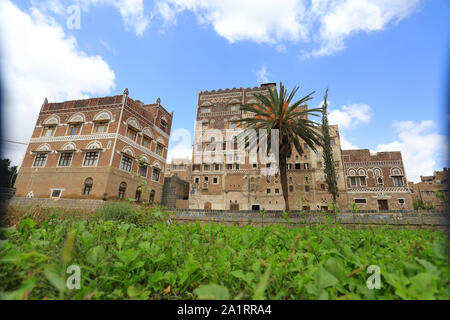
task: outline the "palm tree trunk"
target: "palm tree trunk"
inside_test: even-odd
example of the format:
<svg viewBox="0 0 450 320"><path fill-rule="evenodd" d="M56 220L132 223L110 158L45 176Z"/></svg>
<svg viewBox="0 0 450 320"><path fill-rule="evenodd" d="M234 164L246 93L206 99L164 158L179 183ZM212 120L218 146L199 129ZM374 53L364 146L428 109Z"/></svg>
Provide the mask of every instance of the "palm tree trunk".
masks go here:
<svg viewBox="0 0 450 320"><path fill-rule="evenodd" d="M279 160L280 158L280 176L282 191L285 203L285 210L288 214L290 212L288 197L287 172L286 155L280 153Z"/></svg>

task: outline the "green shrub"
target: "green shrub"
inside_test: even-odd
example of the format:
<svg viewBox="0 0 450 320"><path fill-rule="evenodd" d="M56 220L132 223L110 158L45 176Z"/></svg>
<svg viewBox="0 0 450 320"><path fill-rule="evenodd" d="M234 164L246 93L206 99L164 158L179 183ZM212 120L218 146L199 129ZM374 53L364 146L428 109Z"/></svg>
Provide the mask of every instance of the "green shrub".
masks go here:
<svg viewBox="0 0 450 320"><path fill-rule="evenodd" d="M107 203L101 208L99 212L101 217L105 220L114 221L121 221L128 222L137 223L139 219L138 215L138 208L127 202L110 202L112 203Z"/></svg>

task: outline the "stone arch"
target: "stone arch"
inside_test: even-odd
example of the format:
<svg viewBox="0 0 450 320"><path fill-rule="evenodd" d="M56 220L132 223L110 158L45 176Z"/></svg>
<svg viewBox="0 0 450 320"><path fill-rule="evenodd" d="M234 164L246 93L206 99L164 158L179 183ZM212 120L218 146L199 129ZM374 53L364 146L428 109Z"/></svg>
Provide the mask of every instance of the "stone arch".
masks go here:
<svg viewBox="0 0 450 320"><path fill-rule="evenodd" d="M348 176L355 176L356 175L356 171L353 169L349 169L348 172Z"/></svg>
<svg viewBox="0 0 450 320"><path fill-rule="evenodd" d="M235 104L240 103L240 100L239 100L235 98L232 99L227 103L231 104Z"/></svg>
<svg viewBox="0 0 450 320"><path fill-rule="evenodd" d="M49 144L47 143L43 143L45 144L41 144L37 149L37 151L46 152L50 152L51 150L51 148Z"/></svg>
<svg viewBox="0 0 450 320"><path fill-rule="evenodd" d="M94 122L106 121L110 121L113 119L112 114L109 110L102 110L95 115L93 119Z"/></svg>
<svg viewBox="0 0 450 320"><path fill-rule="evenodd" d="M158 169L162 169L162 167L159 161L154 161L153 165L151 166L158 168Z"/></svg>
<svg viewBox="0 0 450 320"><path fill-rule="evenodd" d="M403 173L401 169L397 167L393 167L392 169L391 167L391 175L403 175Z"/></svg>
<svg viewBox="0 0 450 320"><path fill-rule="evenodd" d="M211 102L207 101L206 101L204 102L199 106L205 107L206 106L211 106L212 105Z"/></svg>
<svg viewBox="0 0 450 320"><path fill-rule="evenodd" d="M164 146L165 146L165 142L163 138L162 137L158 137L156 140L156 141Z"/></svg>
<svg viewBox="0 0 450 320"><path fill-rule="evenodd" d="M51 115L43 121L43 125L58 125L60 122L60 117L56 115Z"/></svg>
<svg viewBox="0 0 450 320"><path fill-rule="evenodd" d="M86 149L91 150L98 150L103 149L102 145L99 141L95 140L96 141L93 141L87 144Z"/></svg>
<svg viewBox="0 0 450 320"><path fill-rule="evenodd" d="M86 122L86 118L84 114L79 112L77 113L72 115L67 122L68 123L82 123Z"/></svg>
<svg viewBox="0 0 450 320"><path fill-rule="evenodd" d="M362 168L358 168L357 172L359 176L365 176L366 174L366 170L365 170Z"/></svg>
<svg viewBox="0 0 450 320"><path fill-rule="evenodd" d="M153 134L151 128L147 127L142 130L143 135L144 135L152 139L153 139Z"/></svg>
<svg viewBox="0 0 450 320"><path fill-rule="evenodd" d="M132 148L126 146L122 149L122 153L126 154L133 157L135 156L134 151L133 152Z"/></svg>
<svg viewBox="0 0 450 320"><path fill-rule="evenodd" d="M128 126L130 126L139 131L143 130L142 129L142 127L139 123L136 118L132 117L131 117L129 118L128 118L127 122L126 122Z"/></svg>
<svg viewBox="0 0 450 320"><path fill-rule="evenodd" d="M73 151L77 150L77 148L74 142L68 142L64 144L61 148L61 150L68 151Z"/></svg>

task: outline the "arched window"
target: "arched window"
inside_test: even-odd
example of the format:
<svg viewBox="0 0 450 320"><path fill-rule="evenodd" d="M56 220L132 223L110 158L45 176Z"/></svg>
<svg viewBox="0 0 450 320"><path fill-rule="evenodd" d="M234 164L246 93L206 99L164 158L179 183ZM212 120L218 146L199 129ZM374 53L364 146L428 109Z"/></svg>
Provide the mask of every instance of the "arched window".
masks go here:
<svg viewBox="0 0 450 320"><path fill-rule="evenodd" d="M365 175L365 170L361 169L358 171L358 175L363 176Z"/></svg>
<svg viewBox="0 0 450 320"><path fill-rule="evenodd" d="M153 203L154 201L155 195L155 191L153 190L151 190L149 200L150 203Z"/></svg>
<svg viewBox="0 0 450 320"><path fill-rule="evenodd" d="M125 182L122 182L119 187L118 197L119 199L123 199L124 198L127 185Z"/></svg>
<svg viewBox="0 0 450 320"><path fill-rule="evenodd" d="M83 194L84 195L90 195L93 185L93 180L90 176L88 179L87 177L84 183Z"/></svg>
<svg viewBox="0 0 450 320"><path fill-rule="evenodd" d="M142 188L140 185L139 187L137 187L135 195L135 200L138 202L142 201L141 200Z"/></svg>

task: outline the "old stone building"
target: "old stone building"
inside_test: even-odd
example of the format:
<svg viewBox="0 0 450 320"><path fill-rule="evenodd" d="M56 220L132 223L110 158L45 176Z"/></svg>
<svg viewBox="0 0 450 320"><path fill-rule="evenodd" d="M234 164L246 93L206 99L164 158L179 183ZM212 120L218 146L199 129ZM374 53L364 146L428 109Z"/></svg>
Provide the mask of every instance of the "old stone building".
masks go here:
<svg viewBox="0 0 450 320"><path fill-rule="evenodd" d="M449 196L449 175L448 168L445 168L441 171L435 171L432 176L420 176L421 181L417 183L409 182L408 183L411 189L412 195L414 201L419 201L438 210L442 210L446 209L445 205L446 201L448 206Z"/></svg>
<svg viewBox="0 0 450 320"><path fill-rule="evenodd" d="M21 167L15 183L16 197L102 199L135 198L143 201L160 202L162 194L163 176L173 115L160 105L160 98L155 104L144 104L138 100L130 99L127 88L122 95L54 103L49 103L46 98L41 109Z"/></svg>
<svg viewBox="0 0 450 320"><path fill-rule="evenodd" d="M346 179L346 186L349 203L354 202L360 209L367 210L393 210L412 209L413 207L411 194L406 180L406 176L401 154L400 152L380 152L373 154L366 148L361 150L343 150L342 154Z"/></svg>
<svg viewBox="0 0 450 320"><path fill-rule="evenodd" d="M172 158L171 163L167 163L166 166L165 173L165 177L170 177L176 175L181 179L185 180L189 182L191 179L191 174L192 164L189 158Z"/></svg>
<svg viewBox="0 0 450 320"><path fill-rule="evenodd" d="M257 103L254 93L268 94L267 88L276 84L264 84L259 87L206 91L199 93L198 100L196 124L194 135L194 143L192 173L189 200L189 208L194 209L211 209L256 210L264 208L268 210L278 210L284 208L284 201L279 177L276 170L270 174L275 164L262 162L260 157L254 155L251 150L243 148L237 140L236 125L233 121L250 115L239 109L241 104ZM325 181L324 167L321 148L315 152L306 146L302 156L294 151L288 161L288 183L290 207L294 209L316 210L327 209L332 200L327 188ZM331 126L330 130L333 152L338 178L338 187L341 194L337 203L346 203L346 190L339 135L338 126Z"/></svg>
<svg viewBox="0 0 450 320"><path fill-rule="evenodd" d="M169 177L165 177L164 180L163 192L162 201L162 205L166 206L169 209L188 209L189 186L189 182L185 180L180 178L176 174Z"/></svg>

